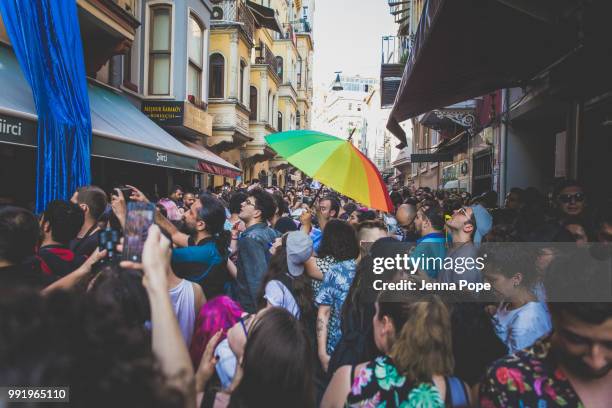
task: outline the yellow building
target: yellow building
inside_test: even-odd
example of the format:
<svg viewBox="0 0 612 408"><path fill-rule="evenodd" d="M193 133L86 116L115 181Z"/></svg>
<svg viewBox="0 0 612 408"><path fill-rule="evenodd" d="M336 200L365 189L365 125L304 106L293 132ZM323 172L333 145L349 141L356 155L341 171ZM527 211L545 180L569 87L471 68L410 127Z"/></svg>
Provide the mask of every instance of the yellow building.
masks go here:
<svg viewBox="0 0 612 408"><path fill-rule="evenodd" d="M210 41L210 61L209 112L214 115L213 135L208 141L209 148L231 163L242 169L245 182L257 177L265 183L283 186L287 179L286 170L288 163L277 156L265 143L265 136L273 132L309 128L312 93L312 54L313 46L310 29L304 31L303 20L298 17L302 11L302 0L222 0L214 4L212 17ZM222 184L224 180L218 177L211 181L216 186Z"/></svg>

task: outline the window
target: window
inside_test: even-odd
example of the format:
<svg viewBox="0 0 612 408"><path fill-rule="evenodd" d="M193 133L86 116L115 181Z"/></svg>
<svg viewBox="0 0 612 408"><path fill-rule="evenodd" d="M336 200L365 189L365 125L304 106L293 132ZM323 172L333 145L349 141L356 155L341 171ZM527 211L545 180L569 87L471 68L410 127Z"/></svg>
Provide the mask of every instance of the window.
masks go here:
<svg viewBox="0 0 612 408"><path fill-rule="evenodd" d="M163 5L151 7L150 18L149 52L148 93L152 95L170 95L171 48L171 35L172 31L171 22L171 6Z"/></svg>
<svg viewBox="0 0 612 408"><path fill-rule="evenodd" d="M133 84L132 79L132 49L130 48L127 53L123 55L123 85L136 92L138 91L138 88Z"/></svg>
<svg viewBox="0 0 612 408"><path fill-rule="evenodd" d="M301 115L300 111L297 111L296 116L296 127L297 129L301 129Z"/></svg>
<svg viewBox="0 0 612 408"><path fill-rule="evenodd" d="M281 80L282 83L283 79L283 58L279 56L276 57L277 68L277 72L276 72L278 76Z"/></svg>
<svg viewBox="0 0 612 408"><path fill-rule="evenodd" d="M246 65L243 60L240 63L240 95L239 99L243 104L245 102L244 97L244 89L245 83L244 85L245 75L245 71Z"/></svg>
<svg viewBox="0 0 612 408"><path fill-rule="evenodd" d="M203 60L203 28L199 21L192 15L190 14L188 32L188 78L187 91L188 97L193 96L198 101L202 101L202 93L201 86L202 82Z"/></svg>
<svg viewBox="0 0 612 408"><path fill-rule="evenodd" d="M270 125L271 126L272 126L273 120L272 121L273 115L273 99L271 91L269 91L268 96L268 118L267 120Z"/></svg>
<svg viewBox="0 0 612 408"><path fill-rule="evenodd" d="M431 145L432 147L437 145L439 142L439 133L435 130L434 129L431 133Z"/></svg>
<svg viewBox="0 0 612 408"><path fill-rule="evenodd" d="M297 68L297 84L298 88L300 88L302 84L302 58L300 57L298 57Z"/></svg>
<svg viewBox="0 0 612 408"><path fill-rule="evenodd" d="M249 119L252 120L257 121L258 119L257 113L258 97L258 92L256 87L252 86L251 85L250 90L250 114Z"/></svg>
<svg viewBox="0 0 612 408"><path fill-rule="evenodd" d="M210 98L224 98L224 69L225 63L224 58L221 54L215 53L210 56L209 85L209 94Z"/></svg>
<svg viewBox="0 0 612 408"><path fill-rule="evenodd" d="M277 130L278 132L282 132L283 128L283 116L281 112L278 112L277 115Z"/></svg>

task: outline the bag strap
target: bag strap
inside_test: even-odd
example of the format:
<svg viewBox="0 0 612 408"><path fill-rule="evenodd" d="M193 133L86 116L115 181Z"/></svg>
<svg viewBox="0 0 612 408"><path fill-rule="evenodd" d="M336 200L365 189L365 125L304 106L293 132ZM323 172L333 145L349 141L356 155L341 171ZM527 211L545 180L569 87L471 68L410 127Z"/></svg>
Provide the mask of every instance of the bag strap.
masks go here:
<svg viewBox="0 0 612 408"><path fill-rule="evenodd" d="M445 379L447 391L447 402L450 402L450 407L457 408L465 408L469 407L469 400L465 386L465 384L459 378L452 376L446 376Z"/></svg>
<svg viewBox="0 0 612 408"><path fill-rule="evenodd" d="M352 364L351 366L350 379L350 388L353 385L355 376L356 364Z"/></svg>

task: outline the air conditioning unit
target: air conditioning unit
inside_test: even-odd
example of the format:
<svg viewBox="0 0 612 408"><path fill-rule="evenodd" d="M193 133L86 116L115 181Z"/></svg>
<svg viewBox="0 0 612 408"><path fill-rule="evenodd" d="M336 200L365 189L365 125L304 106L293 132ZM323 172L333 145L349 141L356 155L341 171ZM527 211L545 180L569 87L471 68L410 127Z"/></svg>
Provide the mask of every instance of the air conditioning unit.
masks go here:
<svg viewBox="0 0 612 408"><path fill-rule="evenodd" d="M224 15L223 14L223 9L220 7L213 7L211 17L211 19L216 20L223 20Z"/></svg>

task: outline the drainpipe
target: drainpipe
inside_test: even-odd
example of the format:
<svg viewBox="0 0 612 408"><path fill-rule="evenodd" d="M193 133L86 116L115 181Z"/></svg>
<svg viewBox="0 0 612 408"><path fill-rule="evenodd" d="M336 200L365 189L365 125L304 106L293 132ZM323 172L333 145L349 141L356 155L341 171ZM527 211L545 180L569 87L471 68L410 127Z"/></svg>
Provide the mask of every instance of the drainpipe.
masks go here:
<svg viewBox="0 0 612 408"><path fill-rule="evenodd" d="M501 138L499 157L500 157L499 168L499 185L498 204L503 207L507 189L507 179L506 181L507 171L506 167L507 163L508 132L510 113L510 96L509 89L502 89L503 101L503 105L502 112L505 112L501 122L502 127L500 140Z"/></svg>
<svg viewBox="0 0 612 408"><path fill-rule="evenodd" d="M570 108L568 116L569 147L570 169L569 176L573 179L578 179L579 174L578 167L579 163L580 143L582 136L583 113L584 105L581 100L572 100L570 104Z"/></svg>

